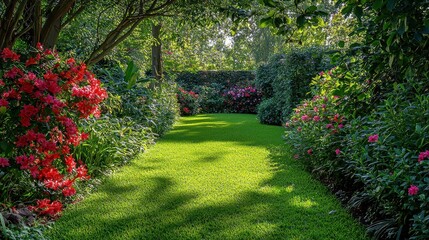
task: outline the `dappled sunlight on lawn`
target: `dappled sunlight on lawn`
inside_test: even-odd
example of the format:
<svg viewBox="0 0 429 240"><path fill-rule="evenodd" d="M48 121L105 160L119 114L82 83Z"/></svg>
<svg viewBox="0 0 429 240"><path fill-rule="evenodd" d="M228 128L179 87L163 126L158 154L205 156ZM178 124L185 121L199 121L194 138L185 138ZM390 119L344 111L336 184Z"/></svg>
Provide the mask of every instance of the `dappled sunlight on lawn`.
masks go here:
<svg viewBox="0 0 429 240"><path fill-rule="evenodd" d="M325 188L313 180L280 148L282 128L261 126L251 116L245 115L213 115L200 117L186 118L155 147L105 181L98 191L83 201L67 210L51 232L54 239L351 239L363 239L363 232L341 208L334 198L328 195ZM229 122L214 130L211 126L216 126L217 119ZM200 124L198 120L203 122L199 125L187 128L188 124ZM331 210L336 210L337 214L329 215ZM247 130L243 130L246 125L250 125ZM255 128L263 128L254 133ZM229 139L235 135L236 139Z"/></svg>

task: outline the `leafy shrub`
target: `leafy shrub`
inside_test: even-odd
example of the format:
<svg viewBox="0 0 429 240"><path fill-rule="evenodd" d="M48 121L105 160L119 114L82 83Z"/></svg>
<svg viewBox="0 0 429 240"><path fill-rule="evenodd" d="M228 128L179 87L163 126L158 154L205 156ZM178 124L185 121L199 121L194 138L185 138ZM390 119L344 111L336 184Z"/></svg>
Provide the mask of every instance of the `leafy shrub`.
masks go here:
<svg viewBox="0 0 429 240"><path fill-rule="evenodd" d="M395 89L382 104L377 107L373 114L364 117L358 118L352 122L353 129L348 137L349 147L347 162L349 168L353 170L355 177L365 185L361 193L356 193L356 196L363 196L362 192L366 194L368 200L376 203L378 212L386 217L374 223L370 228L377 237L427 239L428 235L427 228L429 221L429 196L427 187L429 183L429 122L428 118L429 112L429 97L424 89L416 85L410 84L397 84ZM414 96L410 96L408 92L418 92Z"/></svg>
<svg viewBox="0 0 429 240"><path fill-rule="evenodd" d="M198 94L197 94L191 90L192 91L187 91L182 88L178 88L177 97L180 107L180 112L182 116L186 116L198 114L199 112L199 103Z"/></svg>
<svg viewBox="0 0 429 240"><path fill-rule="evenodd" d="M106 91L100 86L100 82L86 68L85 64L78 64L71 58L65 61L61 60L57 54L38 45L37 52L24 63L20 61L20 56L7 48L2 51L1 56L4 62L1 67L0 91L2 96L0 100L0 119L3 123L0 128L1 140L0 167L0 177L2 182L7 179L17 184L22 179L28 179L18 191L14 189L3 189L1 196L1 201L9 206L17 202L38 202L31 209L41 215L55 216L62 211L62 201L74 195L76 191L73 186L76 179L88 179L86 166L82 163L77 163L71 154L72 149L77 146L88 137L86 133L79 131L76 122L79 118L87 118L91 115L99 116L100 112L98 106L107 96ZM21 195L12 195L17 192ZM6 186L18 186L12 184ZM32 188L26 188L31 184ZM45 198L40 200L36 198Z"/></svg>
<svg viewBox="0 0 429 240"><path fill-rule="evenodd" d="M179 107L176 92L178 87L172 82L162 81L158 89L149 92L147 101L147 105L142 106L148 114L146 117L148 123L146 125L151 128L152 132L158 135L158 136L162 136L168 131L172 128L179 115Z"/></svg>
<svg viewBox="0 0 429 240"><path fill-rule="evenodd" d="M260 88L265 99L274 98L273 102L276 102L277 109L281 114L280 122L276 120L272 122L276 124L284 123L287 119L293 108L303 99L310 90L309 85L312 77L328 67L327 60L324 56L324 49L316 47L301 49L292 49L289 53L275 56L265 65L260 66L257 72L257 76L255 80L255 87ZM268 119L267 115L259 117L259 119ZM276 119L276 116L272 116L271 119Z"/></svg>
<svg viewBox="0 0 429 240"><path fill-rule="evenodd" d="M95 176L99 176L106 171L122 165L140 153L144 152L148 145L154 143L155 137L150 128L137 123L132 118L128 117L116 118L106 116L96 120L92 119L85 120L81 125L82 129L90 134L88 140L76 148L73 155L78 159L84 160L88 168L88 172Z"/></svg>
<svg viewBox="0 0 429 240"><path fill-rule="evenodd" d="M97 70L98 75L105 84L111 95L109 99L103 105L103 109L113 117L116 118L130 117L138 124L151 128L152 132L160 136L164 135L167 131L171 129L178 116L179 108L176 96L176 84L170 81L164 79L155 84L153 88L148 88L148 84L158 80L147 78L142 78L132 75L133 77L127 78L127 74L122 71L116 64L111 64L106 67L108 68L98 67ZM126 69L130 69L134 65L130 63Z"/></svg>
<svg viewBox="0 0 429 240"><path fill-rule="evenodd" d="M239 87L234 87L230 89L224 94L225 98L225 106L228 112L235 113L256 113L257 106L261 101L261 95L253 86L248 86L243 88Z"/></svg>
<svg viewBox="0 0 429 240"><path fill-rule="evenodd" d="M257 117L260 123L274 125L280 125L281 123L281 112L278 105L274 100L273 98L269 98L269 99L264 100L258 105L257 110Z"/></svg>
<svg viewBox="0 0 429 240"><path fill-rule="evenodd" d="M206 86L199 86L194 90L198 93L199 97L199 98L201 113L218 113L225 112L225 104L224 106L225 98L223 92L224 87L220 84L216 83L213 83Z"/></svg>

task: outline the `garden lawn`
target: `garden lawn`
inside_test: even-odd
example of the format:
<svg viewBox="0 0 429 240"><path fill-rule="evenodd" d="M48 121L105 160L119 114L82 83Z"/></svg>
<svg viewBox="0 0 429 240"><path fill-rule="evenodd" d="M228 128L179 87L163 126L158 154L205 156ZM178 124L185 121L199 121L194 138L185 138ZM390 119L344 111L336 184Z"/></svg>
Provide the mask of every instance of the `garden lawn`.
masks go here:
<svg viewBox="0 0 429 240"><path fill-rule="evenodd" d="M345 239L350 240L367 239L364 230L340 205L324 186L315 180L306 172L283 150L284 144L282 139L283 127L260 125L254 115L224 114L210 114L182 118L175 128L162 139L154 147L114 174L101 185L98 190L82 201L66 209L64 214L46 234L52 239L232 239Z"/></svg>

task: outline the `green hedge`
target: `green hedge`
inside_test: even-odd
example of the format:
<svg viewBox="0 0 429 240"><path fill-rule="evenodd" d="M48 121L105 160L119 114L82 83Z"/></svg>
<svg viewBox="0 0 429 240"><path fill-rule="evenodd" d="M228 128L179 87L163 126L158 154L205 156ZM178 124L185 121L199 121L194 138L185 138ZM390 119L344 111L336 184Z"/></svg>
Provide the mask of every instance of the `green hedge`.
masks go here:
<svg viewBox="0 0 429 240"><path fill-rule="evenodd" d="M279 54L272 57L268 63L259 67L256 72L255 85L262 93L264 101L272 101L263 104L263 106L269 106L273 107L268 111L263 107L259 107L258 117L261 123L279 125L285 122L292 110L301 100L305 98L310 89L309 84L312 78L320 72L330 67L326 49L322 47L309 47L311 48L293 49L285 54Z"/></svg>
<svg viewBox="0 0 429 240"><path fill-rule="evenodd" d="M241 87L250 85L254 81L255 77L255 73L252 71L199 71L197 72L184 72L176 73L176 82L182 87L186 90L194 90L198 86L208 86L214 84L218 84L222 85L226 89L236 86L240 86Z"/></svg>

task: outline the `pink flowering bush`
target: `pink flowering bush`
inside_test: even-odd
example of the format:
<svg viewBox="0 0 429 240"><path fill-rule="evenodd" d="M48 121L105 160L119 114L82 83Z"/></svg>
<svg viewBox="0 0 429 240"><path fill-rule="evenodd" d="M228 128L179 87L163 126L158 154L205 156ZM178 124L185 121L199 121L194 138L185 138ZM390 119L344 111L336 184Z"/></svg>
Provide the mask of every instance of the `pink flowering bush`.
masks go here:
<svg viewBox="0 0 429 240"><path fill-rule="evenodd" d="M0 181L2 185L0 189L0 201L9 207L20 202L37 203L30 209L41 215L55 216L61 212L63 201L76 194L75 183L77 179L84 180L89 178L85 164L72 155L72 150L88 137L87 133L81 132L76 124L77 120L100 115L99 105L107 96L107 92L101 87L100 82L92 73L87 70L85 64L78 63L72 58L63 61L56 53L39 45L37 51L30 57L25 58L7 48L2 50L0 57L0 120L2 124L0 128Z"/></svg>
<svg viewBox="0 0 429 240"><path fill-rule="evenodd" d="M329 184L332 190L349 206L353 213L357 213L361 221L369 225L369 230L377 239L427 239L429 231L429 158L429 96L426 89L418 85L396 85L394 91L372 111L368 111L370 100L374 98L370 80L362 83L343 81L353 77L342 72L341 68L327 72L323 72L312 80L312 98L301 102L286 124L286 141L293 146L293 157L300 161L320 179Z"/></svg>
<svg viewBox="0 0 429 240"><path fill-rule="evenodd" d="M292 114L289 121L285 123L286 131L285 136L288 142L294 146L294 154L299 157L308 168L320 177L325 178L329 178L337 179L331 175L341 176L338 169L344 167L344 163L341 159L341 150L344 146L343 140L345 133L344 129L348 124L347 119L341 112L340 106L343 100L339 97L333 94L336 84L336 79L331 75L334 73L323 73L313 79L312 86L314 97L311 99L302 101L296 108ZM318 88L323 86L323 92Z"/></svg>
<svg viewBox="0 0 429 240"><path fill-rule="evenodd" d="M357 180L363 184L365 188L355 193L355 203L364 204L373 203L378 207L372 210L387 217L377 223L381 226L390 226L387 231L380 231L384 228L375 228L376 234L385 237L394 237L418 239L425 239L417 236L428 236L429 216L429 118L429 97L426 92L417 93L412 97L407 97L408 93L419 89L411 85L397 85L395 89L381 105L370 115L352 120L353 130L346 138L349 143L347 165L352 171Z"/></svg>
<svg viewBox="0 0 429 240"><path fill-rule="evenodd" d="M224 95L225 99L225 107L227 112L236 113L256 113L257 107L261 101L262 96L257 90L257 89L251 86L243 87L236 87L238 86L230 88Z"/></svg>

